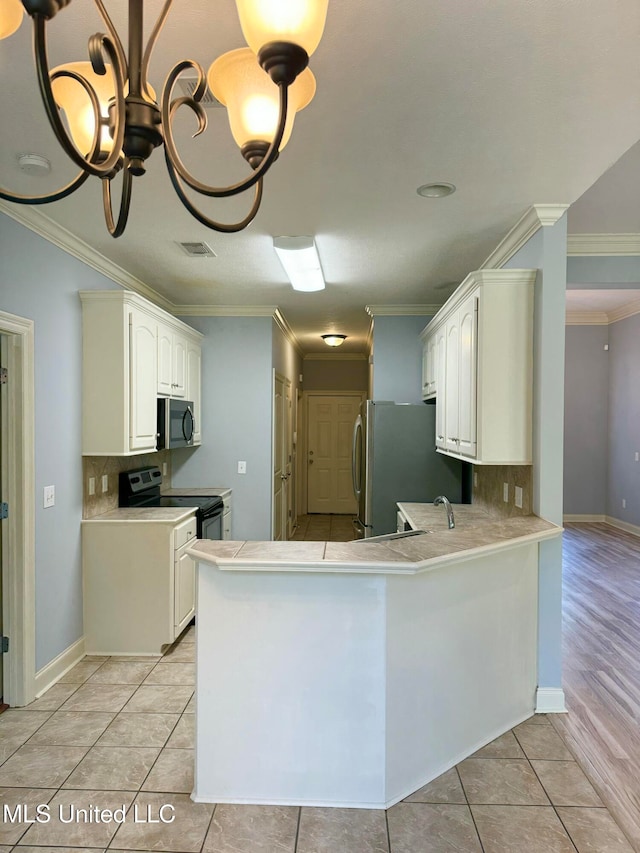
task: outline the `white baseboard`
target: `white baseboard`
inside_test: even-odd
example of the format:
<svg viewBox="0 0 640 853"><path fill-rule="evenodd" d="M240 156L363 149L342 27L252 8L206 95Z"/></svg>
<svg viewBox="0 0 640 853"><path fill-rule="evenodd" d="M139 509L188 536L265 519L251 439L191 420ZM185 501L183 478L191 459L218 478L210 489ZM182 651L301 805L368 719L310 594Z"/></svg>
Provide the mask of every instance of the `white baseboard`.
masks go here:
<svg viewBox="0 0 640 853"><path fill-rule="evenodd" d="M36 698L41 695L55 683L85 656L85 640L84 635L37 672L35 678L35 688Z"/></svg>
<svg viewBox="0 0 640 853"><path fill-rule="evenodd" d="M606 515L605 520L607 524L636 536L640 537L640 526L635 525Z"/></svg>
<svg viewBox="0 0 640 853"><path fill-rule="evenodd" d="M545 714L554 713L567 713L564 691L560 688L542 688L538 687L536 693L536 704L535 713Z"/></svg>
<svg viewBox="0 0 640 853"><path fill-rule="evenodd" d="M606 523L606 515L588 514L566 514L562 516L564 522L577 523Z"/></svg>

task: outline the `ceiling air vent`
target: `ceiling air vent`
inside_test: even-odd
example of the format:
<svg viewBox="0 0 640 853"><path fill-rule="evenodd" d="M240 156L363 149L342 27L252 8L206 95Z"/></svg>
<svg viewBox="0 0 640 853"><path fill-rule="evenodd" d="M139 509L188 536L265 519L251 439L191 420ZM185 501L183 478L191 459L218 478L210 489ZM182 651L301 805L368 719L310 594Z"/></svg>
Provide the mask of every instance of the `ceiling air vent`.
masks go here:
<svg viewBox="0 0 640 853"><path fill-rule="evenodd" d="M192 97L197 85L198 81L196 77L185 77L178 80L178 85L185 96ZM215 98L208 86L200 103L205 109L224 108L223 104Z"/></svg>
<svg viewBox="0 0 640 853"><path fill-rule="evenodd" d="M192 257L216 257L215 253L205 242L179 242L178 244L186 254Z"/></svg>

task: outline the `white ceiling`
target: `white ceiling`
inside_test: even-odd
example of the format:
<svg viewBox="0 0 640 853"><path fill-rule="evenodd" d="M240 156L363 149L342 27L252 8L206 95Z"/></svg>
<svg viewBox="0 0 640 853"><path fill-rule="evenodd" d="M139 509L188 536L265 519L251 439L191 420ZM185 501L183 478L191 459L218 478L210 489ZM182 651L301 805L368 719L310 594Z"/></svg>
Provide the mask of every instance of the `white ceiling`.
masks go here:
<svg viewBox="0 0 640 853"><path fill-rule="evenodd" d="M479 266L531 203L573 203L640 138L640 4L635 0L571 0L405 0L401 4L370 0L331 0L324 39L310 63L319 84L314 102L298 116L291 141L265 181L265 201L248 231L230 236L209 231L190 217L172 191L159 150L148 161L148 175L135 180L131 217L126 234L114 242L103 228L99 182L92 180L71 198L43 209L48 216L178 305L279 305L306 352L321 350L320 333L336 330L349 336L341 352L363 351L369 322L364 305L442 303L454 283ZM0 184L22 192L45 192L48 184L22 175L15 164L18 153L43 153L53 161L52 185L65 183L73 174L41 116L31 59L29 21L15 36L0 43L0 115ZM171 65L185 56L207 64L220 53L243 44L233 0L180 0L170 14L151 68L151 82L158 92ZM177 132L188 164L203 180L225 183L238 180L248 168L230 140L224 111L212 111L209 130L195 142L188 139L188 121ZM328 287L320 294L297 294L287 285L271 244L273 234L315 234ZM102 27L93 5L76 0L50 23L51 64L86 58L86 37ZM441 201L418 197L416 188L427 181L451 181L459 190ZM212 260L187 258L175 244L176 240L206 240L218 255ZM231 199L212 208L222 219L239 218L250 202ZM571 218L571 230L600 230L597 217L587 210ZM125 0L106 0L114 19L126 31ZM160 0L146 0L145 11L150 22L161 7ZM616 230L640 231L637 203L631 228L616 220ZM621 179L633 199L628 177Z"/></svg>

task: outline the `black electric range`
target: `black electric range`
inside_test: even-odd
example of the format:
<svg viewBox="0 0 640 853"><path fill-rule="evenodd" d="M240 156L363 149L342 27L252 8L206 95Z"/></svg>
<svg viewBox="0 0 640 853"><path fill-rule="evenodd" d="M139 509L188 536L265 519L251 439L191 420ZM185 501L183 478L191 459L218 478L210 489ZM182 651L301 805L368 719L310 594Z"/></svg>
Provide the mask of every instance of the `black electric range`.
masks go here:
<svg viewBox="0 0 640 853"><path fill-rule="evenodd" d="M190 496L186 495L176 496L161 495L162 474L158 466L149 466L119 474L119 506L128 508L161 507L189 508L196 507L197 535L199 539L222 539L222 515L225 507L222 498L218 496Z"/></svg>

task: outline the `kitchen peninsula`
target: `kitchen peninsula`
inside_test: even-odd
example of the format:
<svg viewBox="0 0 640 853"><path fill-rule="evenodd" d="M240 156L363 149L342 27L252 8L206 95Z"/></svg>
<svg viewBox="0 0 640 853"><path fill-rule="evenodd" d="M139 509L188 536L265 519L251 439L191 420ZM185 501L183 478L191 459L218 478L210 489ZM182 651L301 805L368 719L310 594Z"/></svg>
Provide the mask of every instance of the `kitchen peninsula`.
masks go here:
<svg viewBox="0 0 640 853"><path fill-rule="evenodd" d="M474 506L455 506L456 528L448 531L443 508L405 504L402 510L431 532L383 542L198 542L188 551L198 562L196 758L194 801L205 802L320 805L384 808L394 804L533 713L537 670L538 542L560 535L562 529L535 516L496 520Z"/></svg>

